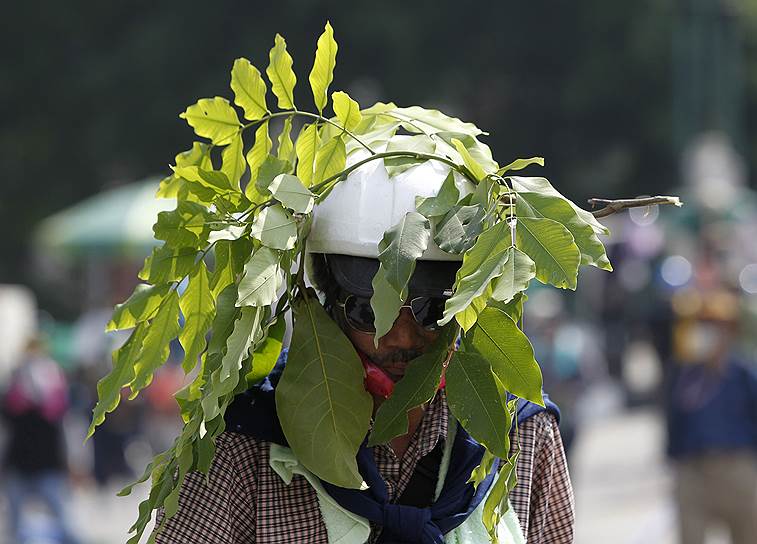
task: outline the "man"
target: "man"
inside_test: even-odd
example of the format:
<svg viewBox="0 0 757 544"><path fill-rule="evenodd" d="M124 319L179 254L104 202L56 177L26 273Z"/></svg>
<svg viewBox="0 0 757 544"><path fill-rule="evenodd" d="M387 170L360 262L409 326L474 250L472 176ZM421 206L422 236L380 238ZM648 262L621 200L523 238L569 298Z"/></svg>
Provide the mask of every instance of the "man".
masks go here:
<svg viewBox="0 0 757 544"><path fill-rule="evenodd" d="M461 256L447 256L437 247L428 249L420 260L410 281L408 298L389 332L374 345L374 323L370 301L373 278L378 268L377 247L383 233L408 211L415 211L415 194L435 195L447 174L428 162L390 180L379 160L341 181L317 211L309 241L312 284L322 293L324 306L358 352L366 369L366 387L374 397L374 411L391 392L391 384L402 379L409 362L427 350L439 336L437 325L452 289ZM335 509L357 518L363 514L327 487L297 473L282 476L275 468L280 460L271 457L281 451L271 445L282 441L270 400L265 392L272 392L284 363L283 359L262 387L239 397L226 413L227 431L218 438L216 454L206 486L204 475L191 474L181 490L178 510L157 537L157 543L209 542L218 543L352 543L350 535L334 536L341 528L333 521ZM535 406L521 402L518 426L511 431L512 450L520 449L516 470L518 482L510 497L519 528L529 544L573 542L573 498L555 410L537 410ZM429 403L410 410L408 432L369 451L389 503L420 509L430 507L438 495L437 480L442 480L443 453L452 421L442 388ZM371 519L369 542L409 541L395 535L411 533L385 516L379 523ZM419 537L411 542L438 542Z"/></svg>

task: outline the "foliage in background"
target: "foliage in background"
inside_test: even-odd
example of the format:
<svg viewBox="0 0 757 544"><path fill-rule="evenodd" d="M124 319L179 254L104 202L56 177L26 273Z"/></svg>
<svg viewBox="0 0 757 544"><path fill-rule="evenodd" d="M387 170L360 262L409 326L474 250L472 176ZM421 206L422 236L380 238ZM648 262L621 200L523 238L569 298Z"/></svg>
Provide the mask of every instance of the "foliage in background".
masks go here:
<svg viewBox="0 0 757 544"><path fill-rule="evenodd" d="M415 265L432 240L448 253L462 255L462 263L440 324L445 326L435 347L412 362L393 394L379 409L368 442L381 444L407 432L407 411L433 397L445 367L450 410L458 420L488 450L484 463L471 476L478 484L496 456L504 459L502 474L487 500L485 522L493 538L514 477L508 434L514 417L514 403L507 402L506 391L542 405L541 376L530 342L518 326L525 290L531 280L574 290L580 264L612 270L598 236L608 232L595 218L558 193L545 178L513 177L508 175L542 159L520 159L500 168L479 138L481 129L435 110L378 103L364 110L344 91L329 92L338 49L328 22L318 44L308 82L317 113L297 108L296 77L285 39L277 33L265 70L238 58L231 69L232 102L219 96L199 100L180 115L203 140L176 156L171 175L162 181L157 195L178 199L176 209L159 213L153 234L164 243L152 251L138 277L144 282L114 312L108 330L132 330L127 342L113 354L113 371L98 383L99 398L88 435L117 407L124 386L132 399L151 383L154 372L167 360L170 340L178 338L187 354L182 365L191 382L176 394L185 426L171 449L155 457L139 481L151 480L150 496L141 505L130 543L138 542L155 508L165 507L164 521L176 512L180 486L188 471L207 472L213 457L215 439L224 429L224 412L234 397L269 374L281 350L286 312L293 313L294 331L287 364L276 391L277 412L289 444L304 466L321 478L342 487L359 488L362 482L354 456L370 428L373 401L363 387L363 371L358 355L338 326L330 320L303 276L307 235L313 210L346 175L368 161L382 160L390 175L430 160L446 164L451 171L437 196L416 199L417 212L410 212L382 239L372 301L379 330L376 340L388 331L397 316ZM460 195L453 176L465 177L475 189ZM413 136L398 140L392 137L400 130ZM358 150L369 153L365 159L350 158ZM275 119L283 121L280 131L271 130ZM460 350L452 349L459 334L463 336ZM335 116L324 116L330 105Z"/></svg>

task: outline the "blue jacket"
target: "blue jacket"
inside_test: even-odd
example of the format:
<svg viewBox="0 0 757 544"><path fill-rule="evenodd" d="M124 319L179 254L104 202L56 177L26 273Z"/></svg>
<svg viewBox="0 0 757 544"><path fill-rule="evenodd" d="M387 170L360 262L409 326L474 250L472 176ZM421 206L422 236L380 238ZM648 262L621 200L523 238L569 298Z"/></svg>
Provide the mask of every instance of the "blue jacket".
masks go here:
<svg viewBox="0 0 757 544"><path fill-rule="evenodd" d="M668 452L671 457L679 459L712 452L747 450L757 451L757 372L745 362L732 355L721 371L717 372L702 365L694 365L679 367L670 383L667 411L668 433Z"/></svg>

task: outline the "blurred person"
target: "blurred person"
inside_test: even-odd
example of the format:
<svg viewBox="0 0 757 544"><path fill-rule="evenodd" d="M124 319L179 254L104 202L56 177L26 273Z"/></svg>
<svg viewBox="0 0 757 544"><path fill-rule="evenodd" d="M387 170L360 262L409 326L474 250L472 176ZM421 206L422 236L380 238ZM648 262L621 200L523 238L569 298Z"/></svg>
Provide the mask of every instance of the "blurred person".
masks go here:
<svg viewBox="0 0 757 544"><path fill-rule="evenodd" d="M2 415L8 434L7 449L4 456L5 480L5 489L8 501L11 542L27 542L23 517L24 509L30 499L41 500L49 508L54 533L60 543L71 544L78 542L70 526L66 503L69 497L67 478L67 467L63 431L63 419L68 407L68 395L66 379L58 364L48 356L40 338L33 338L29 342L18 366L13 373L0 403Z"/></svg>
<svg viewBox="0 0 757 544"><path fill-rule="evenodd" d="M679 516L680 540L682 544L704 544L708 527L714 523L724 524L729 530L733 544L753 543L757 537L757 375L754 362L738 354L733 343L739 328L739 302L736 296L722 289L702 291L689 289L680 291L673 298L673 308L680 317L674 330L675 351L677 356L670 379L667 400L668 452L675 464L675 495Z"/></svg>

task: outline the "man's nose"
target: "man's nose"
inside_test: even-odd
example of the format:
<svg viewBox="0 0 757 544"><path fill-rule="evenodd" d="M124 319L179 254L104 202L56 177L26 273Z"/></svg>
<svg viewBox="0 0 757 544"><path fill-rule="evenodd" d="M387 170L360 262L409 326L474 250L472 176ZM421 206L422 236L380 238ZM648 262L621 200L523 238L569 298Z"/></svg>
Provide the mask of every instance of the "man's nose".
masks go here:
<svg viewBox="0 0 757 544"><path fill-rule="evenodd" d="M381 338L380 342L385 348L400 349L420 349L423 345L423 338L420 327L417 323L410 309L405 307L401 309L400 313L389 332Z"/></svg>

